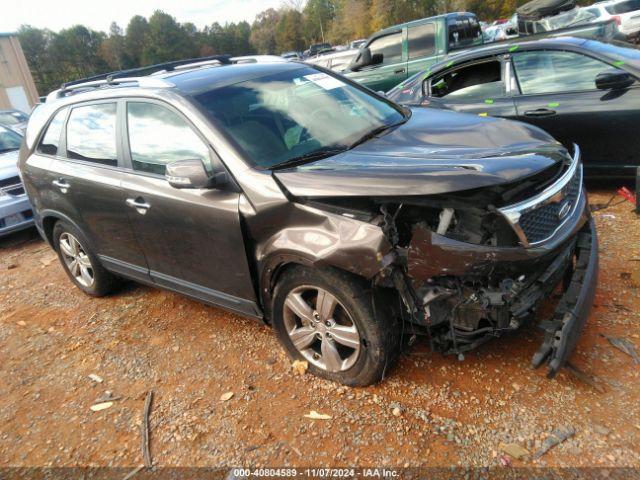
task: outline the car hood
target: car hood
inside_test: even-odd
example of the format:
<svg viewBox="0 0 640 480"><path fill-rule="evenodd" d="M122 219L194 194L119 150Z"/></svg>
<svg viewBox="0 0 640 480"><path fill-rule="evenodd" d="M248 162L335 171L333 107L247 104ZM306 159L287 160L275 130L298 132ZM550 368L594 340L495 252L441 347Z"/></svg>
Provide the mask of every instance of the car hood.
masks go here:
<svg viewBox="0 0 640 480"><path fill-rule="evenodd" d="M17 165L18 159L18 150L16 150L0 154L0 180L16 176L18 175L18 169Z"/></svg>
<svg viewBox="0 0 640 480"><path fill-rule="evenodd" d="M439 194L509 183L535 174L567 158L568 153L565 148L542 130L523 123L500 119L488 118L442 110L416 108L408 121L399 127L356 148L332 157L294 168L274 172L274 176L291 195L301 197L411 196Z"/></svg>

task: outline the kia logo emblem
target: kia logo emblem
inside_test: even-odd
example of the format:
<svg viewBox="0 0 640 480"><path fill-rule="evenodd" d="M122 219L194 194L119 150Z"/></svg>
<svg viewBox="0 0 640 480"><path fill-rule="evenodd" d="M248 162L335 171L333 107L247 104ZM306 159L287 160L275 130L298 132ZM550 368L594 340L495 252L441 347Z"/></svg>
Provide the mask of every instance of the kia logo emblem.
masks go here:
<svg viewBox="0 0 640 480"><path fill-rule="evenodd" d="M567 201L562 204L562 205L559 211L558 212L558 218L561 220L565 218L569 213L571 210L572 206L572 202L571 201Z"/></svg>

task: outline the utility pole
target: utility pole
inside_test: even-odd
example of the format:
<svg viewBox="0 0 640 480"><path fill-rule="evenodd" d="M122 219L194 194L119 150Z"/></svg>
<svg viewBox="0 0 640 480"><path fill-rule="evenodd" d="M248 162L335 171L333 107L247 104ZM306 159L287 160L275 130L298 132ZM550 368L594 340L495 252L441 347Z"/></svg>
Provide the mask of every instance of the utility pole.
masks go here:
<svg viewBox="0 0 640 480"><path fill-rule="evenodd" d="M324 35L323 30L322 20L321 17L319 21L320 23L321 35L322 39L322 43L325 43Z"/></svg>

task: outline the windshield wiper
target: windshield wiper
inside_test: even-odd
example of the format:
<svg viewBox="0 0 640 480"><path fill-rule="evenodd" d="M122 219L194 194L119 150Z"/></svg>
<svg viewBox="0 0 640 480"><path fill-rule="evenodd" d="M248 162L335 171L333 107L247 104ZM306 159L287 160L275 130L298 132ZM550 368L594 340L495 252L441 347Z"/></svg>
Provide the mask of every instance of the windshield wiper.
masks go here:
<svg viewBox="0 0 640 480"><path fill-rule="evenodd" d="M350 150L370 140L384 132L397 127L407 122L409 117L405 117L404 119L394 124L388 125L383 125L372 130L350 145L348 149Z"/></svg>
<svg viewBox="0 0 640 480"><path fill-rule="evenodd" d="M276 170L294 167L333 156L334 155L341 153L347 150L347 148L341 147L327 147L296 157L278 163L268 168L271 170Z"/></svg>

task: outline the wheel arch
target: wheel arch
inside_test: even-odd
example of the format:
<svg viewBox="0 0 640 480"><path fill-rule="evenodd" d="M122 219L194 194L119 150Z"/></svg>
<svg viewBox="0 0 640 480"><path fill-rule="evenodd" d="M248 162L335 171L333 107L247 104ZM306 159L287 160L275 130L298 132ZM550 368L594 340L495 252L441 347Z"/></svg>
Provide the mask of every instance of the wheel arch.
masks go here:
<svg viewBox="0 0 640 480"><path fill-rule="evenodd" d="M54 242L53 233L56 223L63 221L68 223L81 232L89 244L89 248L93 248L93 245L90 239L82 228L74 221L66 215L57 211L51 210L43 210L40 214L43 232L48 243L53 247L55 243Z"/></svg>
<svg viewBox="0 0 640 480"><path fill-rule="evenodd" d="M260 276L260 295L263 306L265 322L270 324L271 320L273 293L279 280L285 272L297 266L302 266L317 269L330 269L344 274L364 282L370 281L370 279L334 265L298 254L289 254L276 254L269 257L263 264Z"/></svg>

